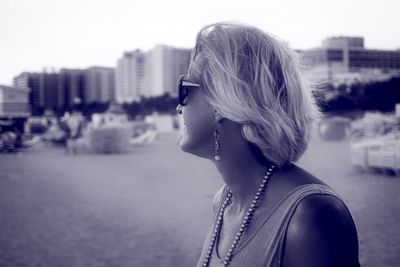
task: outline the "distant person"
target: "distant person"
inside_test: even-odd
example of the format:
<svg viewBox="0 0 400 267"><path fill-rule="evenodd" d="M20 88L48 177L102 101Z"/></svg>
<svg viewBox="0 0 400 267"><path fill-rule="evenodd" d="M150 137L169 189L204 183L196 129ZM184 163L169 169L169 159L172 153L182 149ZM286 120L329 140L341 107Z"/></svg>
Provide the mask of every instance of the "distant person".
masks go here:
<svg viewBox="0 0 400 267"><path fill-rule="evenodd" d="M183 116L184 126L180 147L184 151L213 161L225 184L214 196L213 205L215 214L204 243L198 266L248 266L343 267L359 266L357 233L351 214L341 198L325 183L294 164L306 150L313 126L320 116L310 89L300 73L296 54L283 43L270 35L254 27L227 23L217 23L203 28L198 34L187 74L179 79L179 104L176 111Z"/></svg>

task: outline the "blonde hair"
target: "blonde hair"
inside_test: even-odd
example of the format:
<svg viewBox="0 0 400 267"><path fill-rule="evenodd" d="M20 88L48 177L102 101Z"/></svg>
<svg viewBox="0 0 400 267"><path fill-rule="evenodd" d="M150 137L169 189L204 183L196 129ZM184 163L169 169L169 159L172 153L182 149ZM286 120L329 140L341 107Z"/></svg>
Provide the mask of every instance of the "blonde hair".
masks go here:
<svg viewBox="0 0 400 267"><path fill-rule="evenodd" d="M280 41L268 34L254 27L232 23L216 23L205 27L198 33L187 77L199 77L202 88L207 100L221 116L242 125L242 131L244 138L258 147L266 158L279 166L298 160L306 149L313 129L313 125L320 116L311 90L300 73L299 62L297 54ZM192 64L194 59L200 52L206 60L202 66Z"/></svg>

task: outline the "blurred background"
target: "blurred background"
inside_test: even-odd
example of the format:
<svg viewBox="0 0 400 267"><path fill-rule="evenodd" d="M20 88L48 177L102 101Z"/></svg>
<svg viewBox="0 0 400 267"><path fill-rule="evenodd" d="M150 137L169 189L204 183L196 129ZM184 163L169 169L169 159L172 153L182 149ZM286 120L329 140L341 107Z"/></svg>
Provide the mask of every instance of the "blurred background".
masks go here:
<svg viewBox="0 0 400 267"><path fill-rule="evenodd" d="M252 1L122 1L51 1L5 0L0 3L0 161L0 266L195 266L212 215L211 206L212 197L222 184L222 180L212 163L181 152L179 146L181 121L176 114L178 77L186 71L197 31L204 25L223 20L243 22L256 26L278 37L298 52L304 74L316 90L315 95L325 116L316 129L308 150L298 163L330 185L343 197L353 214L358 231L362 266L400 266L400 197L398 193L400 166L400 67L399 3L395 0L369 1Z"/></svg>

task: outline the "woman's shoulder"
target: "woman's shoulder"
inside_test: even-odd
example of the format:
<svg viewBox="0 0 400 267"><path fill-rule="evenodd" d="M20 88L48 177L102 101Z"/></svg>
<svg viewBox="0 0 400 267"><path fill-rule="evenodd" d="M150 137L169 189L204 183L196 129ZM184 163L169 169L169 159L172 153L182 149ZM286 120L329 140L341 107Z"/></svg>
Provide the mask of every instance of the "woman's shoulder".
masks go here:
<svg viewBox="0 0 400 267"><path fill-rule="evenodd" d="M313 194L306 197L300 201L294 212L287 229L286 236L283 260L283 266L359 266L358 257L358 239L356 229L350 213L346 206L337 196L328 194Z"/></svg>

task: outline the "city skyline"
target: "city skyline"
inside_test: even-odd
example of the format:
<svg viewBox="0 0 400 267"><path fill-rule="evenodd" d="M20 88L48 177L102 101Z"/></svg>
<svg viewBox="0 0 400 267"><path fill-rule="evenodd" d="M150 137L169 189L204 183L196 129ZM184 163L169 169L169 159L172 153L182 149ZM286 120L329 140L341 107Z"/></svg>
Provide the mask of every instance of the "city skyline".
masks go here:
<svg viewBox="0 0 400 267"><path fill-rule="evenodd" d="M323 39L330 36L361 36L365 38L366 48L395 49L400 48L400 36L396 34L400 19L396 14L399 4L393 0L382 0L378 6L375 1L324 1L308 0L299 2L293 1L246 1L246 5L237 1L206 1L190 4L186 1L169 1L165 2L149 1L144 2L116 0L111 3L102 1L50 1L4 0L0 5L3 14L0 18L0 29L4 38L0 44L0 84L11 85L13 77L25 71L38 72L46 68L86 68L92 66L116 67L118 59L123 52L139 49L147 51L159 43L181 48L193 48L197 31L203 26L213 22L226 20L243 22L259 27L289 43L293 49L304 49L320 46Z"/></svg>

